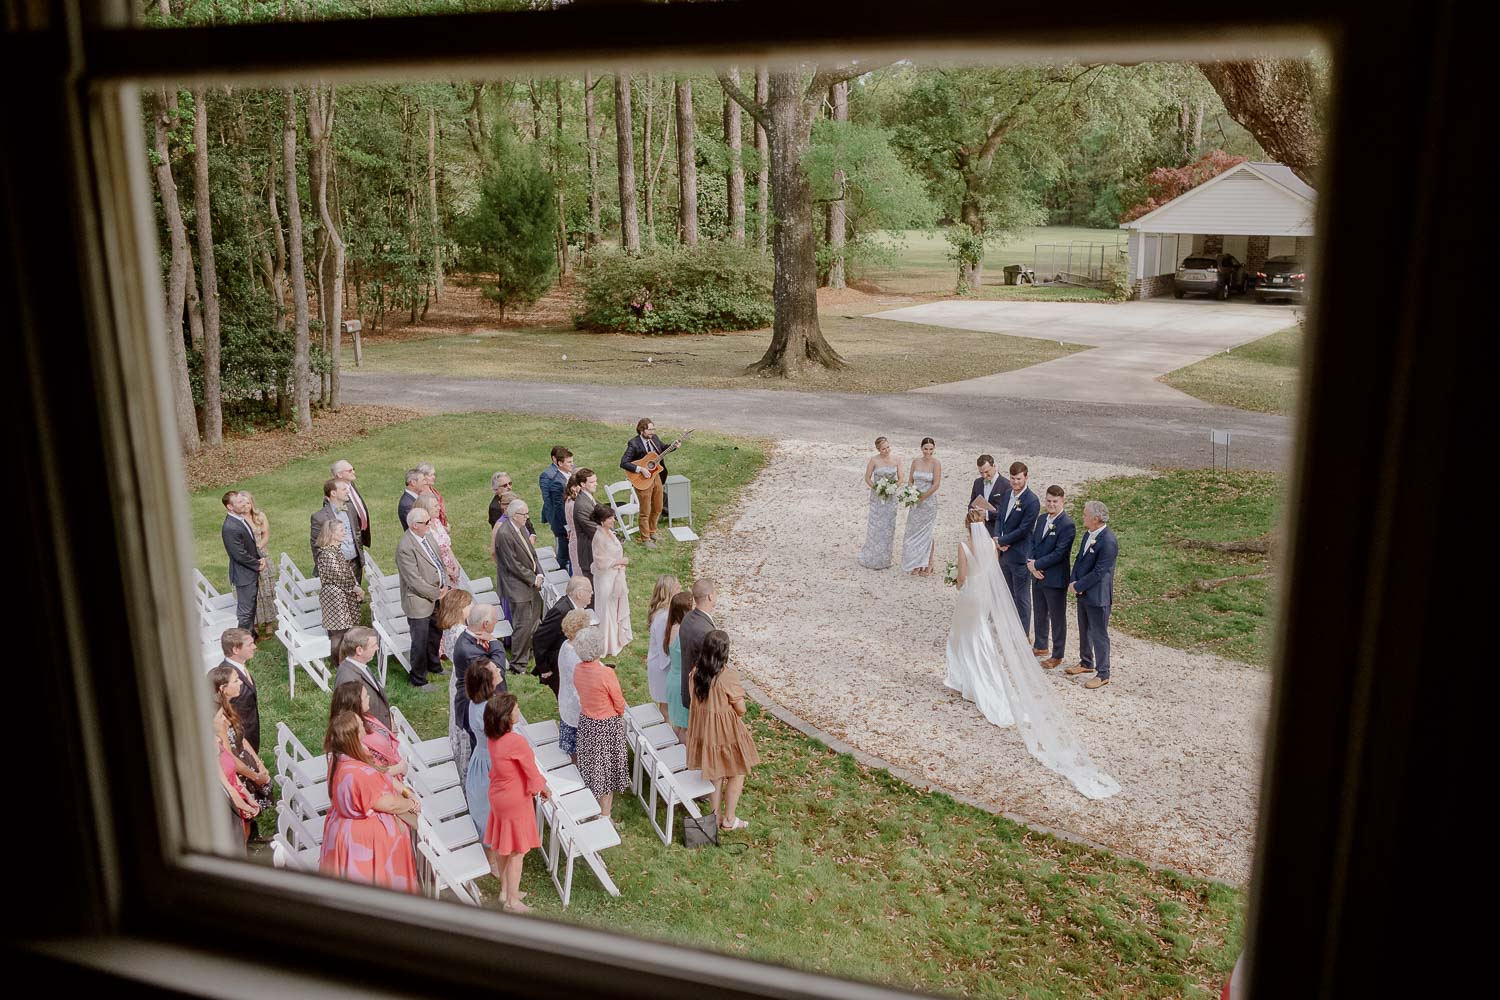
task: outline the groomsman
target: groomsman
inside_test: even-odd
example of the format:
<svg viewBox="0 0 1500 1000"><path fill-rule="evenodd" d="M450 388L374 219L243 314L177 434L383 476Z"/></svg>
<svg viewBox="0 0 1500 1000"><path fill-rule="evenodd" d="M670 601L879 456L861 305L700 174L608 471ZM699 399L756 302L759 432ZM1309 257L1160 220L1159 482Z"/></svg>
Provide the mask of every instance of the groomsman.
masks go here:
<svg viewBox="0 0 1500 1000"><path fill-rule="evenodd" d="M970 507L974 507L976 501L981 498L998 506L998 501L992 498L998 494L998 478L993 457L988 454L982 454L976 459L980 476L975 479L971 491ZM999 510L986 511L986 529L992 537L996 535Z"/></svg>
<svg viewBox="0 0 1500 1000"><path fill-rule="evenodd" d="M999 559L1002 575L1012 594L1019 619L1024 629L1032 623L1031 575L1027 567L1031 546L1031 535L1040 511L1040 501L1027 487L1029 472L1026 464L1016 461L1009 468L1010 489L1002 501L995 503L1000 509L997 519L995 535L999 550Z"/></svg>
<svg viewBox="0 0 1500 1000"><path fill-rule="evenodd" d="M1077 527L1064 509L1065 495L1061 485L1048 486L1044 500L1045 514L1037 519L1031 541L1031 557L1026 564L1031 573L1034 616L1035 655L1045 658L1041 665L1047 669L1055 669L1065 656L1066 634L1066 589L1071 576L1070 558ZM1051 641L1050 654L1046 644L1050 632Z"/></svg>
<svg viewBox="0 0 1500 1000"><path fill-rule="evenodd" d="M592 582L592 543L597 525L592 519L593 510L597 504L594 495L598 482L597 476L591 469L581 469L575 474L583 477L580 490L574 500L573 522L569 527L575 534L577 541L578 565L573 568L574 575L583 575Z"/></svg>
<svg viewBox="0 0 1500 1000"><path fill-rule="evenodd" d="M1095 689L1110 684L1110 672L1108 622L1111 610L1114 572L1118 554L1117 538L1107 525L1109 514L1107 506L1097 500L1084 504L1083 520L1086 533L1072 571L1069 590L1077 596L1077 604L1081 658L1079 663L1066 669L1065 674L1074 675L1094 672L1096 676L1084 684L1084 688Z"/></svg>
<svg viewBox="0 0 1500 1000"><path fill-rule="evenodd" d="M542 519L551 528L555 542L555 552L560 568L571 573L571 565L568 550L568 535L569 527L566 523L564 494L567 482L574 469L573 452L561 445L552 447L551 456L552 461L539 477L539 485L543 500Z"/></svg>
<svg viewBox="0 0 1500 1000"><path fill-rule="evenodd" d="M254 532L247 519L251 504L246 493L231 490L223 495L222 502L226 510L226 516L221 529L221 539L229 559L229 580L235 591L237 600L236 614L237 626L242 629L253 629L258 587L259 575L267 569L266 560L260 556Z"/></svg>

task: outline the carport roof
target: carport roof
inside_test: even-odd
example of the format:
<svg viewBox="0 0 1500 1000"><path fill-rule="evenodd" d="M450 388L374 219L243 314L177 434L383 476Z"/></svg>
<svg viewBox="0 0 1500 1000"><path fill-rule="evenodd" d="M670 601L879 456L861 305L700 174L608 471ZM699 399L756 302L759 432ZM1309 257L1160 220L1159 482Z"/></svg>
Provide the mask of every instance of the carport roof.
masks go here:
<svg viewBox="0 0 1500 1000"><path fill-rule="evenodd" d="M1122 229L1156 233L1312 236L1316 192L1289 168L1277 163L1245 162L1227 170L1139 218L1121 225Z"/></svg>

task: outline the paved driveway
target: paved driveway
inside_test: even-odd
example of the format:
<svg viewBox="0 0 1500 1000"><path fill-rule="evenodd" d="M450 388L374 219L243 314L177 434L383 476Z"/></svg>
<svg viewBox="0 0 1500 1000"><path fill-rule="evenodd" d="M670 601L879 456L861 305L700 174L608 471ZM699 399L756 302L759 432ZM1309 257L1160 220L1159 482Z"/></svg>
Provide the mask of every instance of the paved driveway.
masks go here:
<svg viewBox="0 0 1500 1000"><path fill-rule="evenodd" d="M877 318L1054 340L1086 345L1093 348L1023 369L912 390L921 393L1203 407L1208 405L1157 381L1156 377L1294 324L1294 308L1235 300L1224 302L1206 299L1155 299L1122 303L1077 303L946 301L913 306L875 314ZM984 369L982 356L974 358L976 372Z"/></svg>

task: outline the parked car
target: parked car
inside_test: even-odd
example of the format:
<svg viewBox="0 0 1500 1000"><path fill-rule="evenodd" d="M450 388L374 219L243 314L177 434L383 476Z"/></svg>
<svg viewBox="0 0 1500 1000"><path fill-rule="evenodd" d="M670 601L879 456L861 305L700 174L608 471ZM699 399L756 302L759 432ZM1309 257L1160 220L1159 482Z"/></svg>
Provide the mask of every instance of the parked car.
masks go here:
<svg viewBox="0 0 1500 1000"><path fill-rule="evenodd" d="M1221 254L1214 256L1193 256L1185 258L1174 275L1174 296L1180 300L1189 294L1205 294L1223 300L1234 294L1243 294L1246 290L1246 277L1242 263L1230 254Z"/></svg>
<svg viewBox="0 0 1500 1000"><path fill-rule="evenodd" d="M1300 258L1288 255L1269 258L1254 276L1254 295L1257 302L1285 299L1300 301L1304 298L1306 274L1305 267Z"/></svg>

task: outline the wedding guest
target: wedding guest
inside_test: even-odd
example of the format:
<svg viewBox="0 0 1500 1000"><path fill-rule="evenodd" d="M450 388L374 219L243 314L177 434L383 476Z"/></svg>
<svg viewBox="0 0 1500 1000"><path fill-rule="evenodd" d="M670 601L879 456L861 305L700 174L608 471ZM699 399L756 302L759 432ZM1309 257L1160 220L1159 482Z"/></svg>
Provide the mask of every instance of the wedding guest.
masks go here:
<svg viewBox="0 0 1500 1000"><path fill-rule="evenodd" d="M269 570L269 561L259 553L254 529L247 519L249 500L243 491L227 491L221 499L227 513L221 529L221 539L229 561L229 580L236 594L236 616L237 626L244 629L253 629L260 575Z"/></svg>
<svg viewBox="0 0 1500 1000"><path fill-rule="evenodd" d="M681 643L682 679L680 694L681 702L688 707L692 704L689 680L700 647L707 633L718 628L711 615L717 603L717 590L715 582L707 578L699 578L693 584L692 591L695 607L682 620L680 636Z"/></svg>
<svg viewBox="0 0 1500 1000"><path fill-rule="evenodd" d="M469 613L474 603L474 596L469 590L453 589L438 602L437 611L437 621L441 636L439 647L439 658L452 660L454 645L458 637L465 629Z"/></svg>
<svg viewBox="0 0 1500 1000"><path fill-rule="evenodd" d="M379 649L379 636L374 628L367 626L356 626L345 633L342 652L343 656L334 677L335 686L356 680L368 688L369 713L390 730L393 724L388 695L383 686L369 666Z"/></svg>
<svg viewBox="0 0 1500 1000"><path fill-rule="evenodd" d="M656 533L663 506L664 494L664 481L669 472L664 462L651 474L646 489L635 488L639 510L637 522L639 527L638 540L651 550L656 548ZM649 471L641 463L650 452L662 457L668 449L655 432L654 422L649 418L641 418L636 425L637 435L628 442L619 466L625 471L645 475Z"/></svg>
<svg viewBox="0 0 1500 1000"><path fill-rule="evenodd" d="M1055 669L1065 656L1066 638L1066 588L1071 577L1070 555L1077 528L1065 509L1065 493L1062 487L1054 484L1047 488L1044 503L1045 512L1036 522L1032 535L1031 556L1026 564L1033 578L1032 585L1034 623L1034 653L1043 659L1042 666L1047 669Z"/></svg>
<svg viewBox="0 0 1500 1000"><path fill-rule="evenodd" d="M568 612L563 618L561 625L565 639L558 651L557 664L559 683L559 746L576 764L577 750L577 736L581 710L578 692L574 682L575 672L581 659L572 642L581 631L592 626L593 614L584 608Z"/></svg>
<svg viewBox="0 0 1500 1000"><path fill-rule="evenodd" d="M317 542L315 566L320 583L320 599L322 622L330 640L330 655L336 659L340 658L342 640L347 631L359 623L359 608L365 594L358 584L350 561L345 558L344 550L348 535L345 523L340 520L324 520L321 525Z"/></svg>
<svg viewBox="0 0 1500 1000"><path fill-rule="evenodd" d="M419 689L427 685L429 675L443 673L438 657L441 635L436 618L436 603L449 592L442 564L435 548L427 538L432 523L428 511L414 505L407 517L408 529L397 544L396 553L401 608L410 625L411 649L411 685Z"/></svg>
<svg viewBox="0 0 1500 1000"><path fill-rule="evenodd" d="M648 687L652 701L656 704L663 718L667 719L667 687L670 668L669 646L665 638L669 603L682 589L677 577L670 575L661 575L656 581L647 611L648 633L648 644L646 660Z"/></svg>
<svg viewBox="0 0 1500 1000"><path fill-rule="evenodd" d="M423 478L422 482L423 494L432 496L436 503L435 520L446 530L450 529L449 521L446 515L446 507L442 496L436 488L436 472L434 466L426 462L417 466L417 470L422 474Z"/></svg>
<svg viewBox="0 0 1500 1000"><path fill-rule="evenodd" d="M511 502L521 498L512 487L512 481L509 473L499 472L492 476L491 486L496 495L492 498L489 508L489 521L492 531L492 539L498 523L507 519L507 511ZM536 545L535 529L528 515L524 520L524 527L531 540L532 546Z"/></svg>
<svg viewBox="0 0 1500 1000"><path fill-rule="evenodd" d="M325 821L319 868L325 874L414 894L420 891L409 825L399 817L406 816L413 823L420 806L414 796L400 794L386 770L377 764L364 744L365 731L362 719L353 711L344 711L331 718L323 745L329 760L328 789L331 803Z"/></svg>
<svg viewBox="0 0 1500 1000"><path fill-rule="evenodd" d="M258 554L267 569L258 576L254 626L256 633L268 636L274 632L277 618L275 606L275 575L271 570L273 565L269 552L270 527L267 515L256 507L252 493L245 492L248 504L247 520L254 531Z"/></svg>
<svg viewBox="0 0 1500 1000"><path fill-rule="evenodd" d="M996 522L996 537L999 548L999 559L1002 576L1012 595L1023 632L1029 630L1032 623L1032 577L1026 565L1030 555L1031 535L1040 512L1040 503L1034 492L1027 488L1029 470L1024 463L1016 461L1009 468L1010 490L997 505L1000 509Z"/></svg>
<svg viewBox="0 0 1500 1000"><path fill-rule="evenodd" d="M470 671L492 665L503 671L497 690L507 690L503 675L506 659L504 647L493 635L499 619L499 608L489 604L472 604L468 610L466 622L454 643L453 668L450 684L450 705L449 736L454 749L455 763L459 773L464 774L469 757L478 744L482 730L471 728L467 706L467 676Z"/></svg>
<svg viewBox="0 0 1500 1000"><path fill-rule="evenodd" d="M464 686L460 693L462 717L466 733L472 732L476 737L475 752L466 749L458 772L464 776L463 787L471 818L480 837L485 835L489 814L490 757L484 729L485 706L493 695L504 693L503 671L490 660L476 660L465 676ZM489 847L484 845L493 872L495 862Z"/></svg>
<svg viewBox="0 0 1500 1000"><path fill-rule="evenodd" d="M593 599L592 585L588 578L581 576L570 577L566 587L565 594L554 603L541 618L533 638L535 657L534 673L542 683L552 689L555 695L559 695L560 676L558 672L558 661L559 651L564 641L563 621L566 615L575 610L587 608Z"/></svg>
<svg viewBox="0 0 1500 1000"><path fill-rule="evenodd" d="M233 667L220 664L209 672L209 681L214 694L215 711L214 722L216 737L221 747L229 752L233 759L234 780L238 780L242 791L254 802L255 810L251 813L246 833L249 839L264 841L256 833L253 817L270 805L272 800L271 777L260 757L245 739L243 724L233 705L234 700L240 696L243 687L239 671Z"/></svg>
<svg viewBox="0 0 1500 1000"><path fill-rule="evenodd" d="M429 529L426 540L435 548L440 559L448 586L455 587L462 582L462 570L453 553L451 537L438 516L439 506L435 497L429 493L424 493L413 503L413 510L424 510L429 516Z"/></svg>
<svg viewBox="0 0 1500 1000"><path fill-rule="evenodd" d="M909 509L902 549L902 569L913 575L928 575L932 572L935 549L935 529L937 513L937 504L934 498L942 482L942 464L935 456L935 440L927 436L921 440L921 456L912 460L907 481L921 491L918 502Z"/></svg>
<svg viewBox="0 0 1500 1000"><path fill-rule="evenodd" d="M408 515L417 498L425 491L425 477L419 468L411 468L405 474L405 488L398 502L398 518L403 531L408 528Z"/></svg>
<svg viewBox="0 0 1500 1000"><path fill-rule="evenodd" d="M1000 499L997 494L998 479L993 455L983 454L977 458L977 465L980 475L974 481L971 491L970 509L978 507L984 510L986 515L985 522L987 531L994 537L1000 511ZM977 502L981 500L993 506L988 508Z"/></svg>
<svg viewBox="0 0 1500 1000"><path fill-rule="evenodd" d="M601 504L594 508L592 515L596 528L592 541L592 578L595 591L595 608L606 643L605 656L613 657L633 640L625 567L630 561L615 533L615 514L612 507Z"/></svg>
<svg viewBox="0 0 1500 1000"><path fill-rule="evenodd" d="M523 672L532 656L532 642L541 609L541 589L544 577L534 544L525 529L529 509L524 500L512 500L507 510L507 520L496 524L493 550L497 568L496 584L502 597L508 602L512 630L510 646L510 669L517 673Z"/></svg>
<svg viewBox="0 0 1500 1000"><path fill-rule="evenodd" d="M390 778L398 779L405 775L408 765L401 755L399 741L389 726L382 722L371 712L369 690L361 681L349 681L335 686L330 701L329 723L345 710L360 716L363 727L362 742L375 764L385 769Z"/></svg>
<svg viewBox="0 0 1500 1000"><path fill-rule="evenodd" d="M341 555L349 564L350 570L357 582L362 579L363 549L359 542L358 520L349 501L349 483L333 477L324 483L324 506L310 516L310 541L313 554L316 560L319 534L324 524L334 520L345 526L345 535L340 547Z"/></svg>
<svg viewBox="0 0 1500 1000"><path fill-rule="evenodd" d="M489 810L483 841L493 854L492 871L502 882L503 907L509 912L529 912L530 908L523 904L519 885L525 852L541 846L533 797L552 798L544 777L537 766L533 749L523 735L514 729L520 717L517 701L513 694L501 693L491 696L484 710L483 721L490 761Z"/></svg>
<svg viewBox="0 0 1500 1000"><path fill-rule="evenodd" d="M746 778L759 758L754 742L743 720L746 710L746 696L736 668L728 662L729 637L723 630L713 630L705 636L691 676L693 699L686 742L688 767L699 770L715 786L711 796L711 808L724 831L748 829L749 822L736 817L736 811Z"/></svg>
<svg viewBox="0 0 1500 1000"><path fill-rule="evenodd" d="M254 632L232 627L221 634L221 642L224 658L221 665L232 668L238 673L241 683L241 693L232 699L231 704L242 723L245 740L254 751L258 752L260 748L260 723L257 687L248 668L248 661L256 653L258 646Z"/></svg>
<svg viewBox="0 0 1500 1000"><path fill-rule="evenodd" d="M225 742L225 732L216 723L215 744L218 765L216 769L223 789L230 802L232 814L237 824L242 847L252 839L255 829L255 818L260 810L254 798L247 790L238 773L238 761Z"/></svg>
<svg viewBox="0 0 1500 1000"><path fill-rule="evenodd" d="M561 444L551 449L551 463L539 476L539 487L543 497L542 520L551 528L555 542L554 547L560 567L571 574L571 561L569 520L567 516L565 490L574 468L573 453Z"/></svg>
<svg viewBox="0 0 1500 1000"><path fill-rule="evenodd" d="M1080 662L1064 671L1071 676L1092 672L1096 675L1082 686L1088 689L1097 689L1110 683L1111 672L1108 624L1112 603L1114 575L1118 554L1118 544L1114 533L1108 526L1109 510L1102 502L1091 500L1083 505L1083 524L1086 533L1073 566L1069 591L1077 596Z"/></svg>
<svg viewBox="0 0 1500 1000"><path fill-rule="evenodd" d="M572 642L580 661L574 670L573 683L578 695L580 708L576 760L584 783L600 802L602 816L609 816L615 793L631 787L624 718L625 702L616 671L600 662L606 646L602 629L592 625L577 634Z"/></svg>
<svg viewBox="0 0 1500 1000"><path fill-rule="evenodd" d="M597 525L592 516L596 506L595 493L598 483L597 478L592 470L585 468L574 472L573 482L579 486L574 498L572 518L569 525L577 542L574 551L574 573L583 575L592 579L593 539Z"/></svg>
<svg viewBox="0 0 1500 1000"><path fill-rule="evenodd" d="M695 606L692 592L683 591L670 598L664 626L663 644L668 654L668 669L665 688L666 704L665 716L673 727L679 741L684 741L690 718L689 701L683 698L685 675L680 631L682 623Z"/></svg>
<svg viewBox="0 0 1500 1000"><path fill-rule="evenodd" d="M331 471L333 477L347 484L349 504L354 517L355 536L361 550L360 566L356 571L356 575L362 582L362 563L363 549L369 548L371 544L370 518L368 506L355 485L356 473L354 466L346 460L341 459L332 464Z"/></svg>
<svg viewBox="0 0 1500 1000"><path fill-rule="evenodd" d="M863 478L870 491L866 540L857 557L859 565L872 569L887 569L892 561L897 505L893 497L883 497L876 490L877 482L888 481L900 486L904 481L901 460L894 452L888 438L880 435L875 441L876 454L868 458Z"/></svg>

